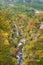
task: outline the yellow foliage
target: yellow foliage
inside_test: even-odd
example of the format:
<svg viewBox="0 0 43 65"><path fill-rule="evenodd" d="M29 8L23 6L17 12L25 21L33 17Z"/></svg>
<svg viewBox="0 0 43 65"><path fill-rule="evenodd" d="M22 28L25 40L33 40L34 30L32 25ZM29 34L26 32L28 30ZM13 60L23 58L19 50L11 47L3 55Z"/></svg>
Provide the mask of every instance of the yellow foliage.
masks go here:
<svg viewBox="0 0 43 65"><path fill-rule="evenodd" d="M30 56L32 56L31 52L29 55Z"/></svg>
<svg viewBox="0 0 43 65"><path fill-rule="evenodd" d="M12 63L13 61L14 65L17 65L18 64L17 59L13 58L12 59Z"/></svg>
<svg viewBox="0 0 43 65"><path fill-rule="evenodd" d="M31 41L30 42L30 48L34 47L34 46L36 42L35 40Z"/></svg>
<svg viewBox="0 0 43 65"><path fill-rule="evenodd" d="M15 37L14 42L17 42L19 40L16 38Z"/></svg>
<svg viewBox="0 0 43 65"><path fill-rule="evenodd" d="M29 59L25 59L23 63L23 65L31 65L29 63Z"/></svg>
<svg viewBox="0 0 43 65"><path fill-rule="evenodd" d="M33 22L33 18L31 18L31 21L29 18L30 23Z"/></svg>
<svg viewBox="0 0 43 65"><path fill-rule="evenodd" d="M37 50L36 53L38 55L41 57L43 57L43 50Z"/></svg>
<svg viewBox="0 0 43 65"><path fill-rule="evenodd" d="M5 45L9 45L9 41L6 39L5 38L4 43Z"/></svg>
<svg viewBox="0 0 43 65"><path fill-rule="evenodd" d="M25 15L23 14L20 15L22 16L20 17L25 18Z"/></svg>
<svg viewBox="0 0 43 65"><path fill-rule="evenodd" d="M39 37L39 38L43 40L43 35Z"/></svg>
<svg viewBox="0 0 43 65"><path fill-rule="evenodd" d="M31 29L29 33L32 34L33 31Z"/></svg>
<svg viewBox="0 0 43 65"><path fill-rule="evenodd" d="M7 38L8 38L8 34L9 35L6 31L6 33L3 33L2 35Z"/></svg>
<svg viewBox="0 0 43 65"><path fill-rule="evenodd" d="M13 47L10 48L10 53L13 54L14 54L16 49Z"/></svg>

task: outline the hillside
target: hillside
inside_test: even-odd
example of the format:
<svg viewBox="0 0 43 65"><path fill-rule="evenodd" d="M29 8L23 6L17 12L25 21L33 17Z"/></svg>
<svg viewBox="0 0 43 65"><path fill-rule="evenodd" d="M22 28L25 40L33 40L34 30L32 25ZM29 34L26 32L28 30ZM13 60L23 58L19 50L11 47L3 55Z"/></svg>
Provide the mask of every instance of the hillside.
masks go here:
<svg viewBox="0 0 43 65"><path fill-rule="evenodd" d="M21 2L21 0L18 2L19 1L17 0L17 2L14 3L14 0L10 0L12 2L9 2L9 0L4 0L0 0L1 4L0 5L0 65L43 65L43 3L33 2L27 2L29 3L25 2L26 3Z"/></svg>
<svg viewBox="0 0 43 65"><path fill-rule="evenodd" d="M17 1L13 0L0 0L0 6L1 4L4 8L4 5L7 9L7 6L13 7L18 6L23 7L21 6L30 7L40 10L43 10L43 2L40 2L36 0L37 1L33 0L32 2L27 0L24 2L24 0L20 1L22 0L15 0Z"/></svg>

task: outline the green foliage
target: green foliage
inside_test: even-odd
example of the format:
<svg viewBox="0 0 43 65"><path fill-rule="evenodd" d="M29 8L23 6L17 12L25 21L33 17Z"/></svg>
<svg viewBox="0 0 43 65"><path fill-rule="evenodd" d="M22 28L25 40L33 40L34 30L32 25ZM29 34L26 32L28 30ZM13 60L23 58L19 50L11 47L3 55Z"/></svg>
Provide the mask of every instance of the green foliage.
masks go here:
<svg viewBox="0 0 43 65"><path fill-rule="evenodd" d="M17 65L18 63L16 58L15 58L18 45L20 39L25 38L25 44L23 50L23 56L24 60L23 65L39 65L37 64L42 65L43 65L42 60L43 62L43 30L40 30L40 25L43 20L43 13L35 14L34 9L35 8L31 8L27 7L28 5L29 4L25 4L21 6L21 5L16 6L18 5L16 5L15 7L8 7L8 5L6 10L6 8L4 9L3 7L3 10L1 6L0 9L1 9L0 14L0 65L5 65L3 64L8 65ZM14 30L13 31L13 26L16 25L16 28L14 26L14 29L18 28L17 29L17 30ZM17 32L18 30L18 35L19 34L17 37ZM12 33L13 35L15 37L12 37Z"/></svg>

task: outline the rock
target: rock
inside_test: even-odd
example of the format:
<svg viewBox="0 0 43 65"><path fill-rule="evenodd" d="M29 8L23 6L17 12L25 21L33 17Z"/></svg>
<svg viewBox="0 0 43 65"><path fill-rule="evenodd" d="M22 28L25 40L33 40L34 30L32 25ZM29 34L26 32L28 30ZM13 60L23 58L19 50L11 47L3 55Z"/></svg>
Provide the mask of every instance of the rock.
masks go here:
<svg viewBox="0 0 43 65"><path fill-rule="evenodd" d="M21 41L18 45L19 48L22 44Z"/></svg>
<svg viewBox="0 0 43 65"><path fill-rule="evenodd" d="M43 23L40 27L40 29L43 29Z"/></svg>

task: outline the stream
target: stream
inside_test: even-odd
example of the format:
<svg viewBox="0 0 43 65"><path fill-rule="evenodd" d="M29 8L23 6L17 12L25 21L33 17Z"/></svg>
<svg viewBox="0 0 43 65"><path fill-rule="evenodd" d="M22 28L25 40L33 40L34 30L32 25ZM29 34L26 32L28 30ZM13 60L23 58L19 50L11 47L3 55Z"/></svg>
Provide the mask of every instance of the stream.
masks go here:
<svg viewBox="0 0 43 65"><path fill-rule="evenodd" d="M20 55L18 59L18 65L22 65L23 60L21 52Z"/></svg>
<svg viewBox="0 0 43 65"><path fill-rule="evenodd" d="M22 65L23 61L23 49L22 51L24 44L22 44L26 41L24 39L20 39L20 41L18 45L19 50L17 56L18 61L18 65Z"/></svg>
<svg viewBox="0 0 43 65"><path fill-rule="evenodd" d="M23 59L22 55L23 55L22 51L22 47L21 49L19 48L21 50L19 50L17 55L18 65L22 65ZM20 48L22 44L20 42L19 46ZM20 44L21 44L21 45L20 46Z"/></svg>
<svg viewBox="0 0 43 65"><path fill-rule="evenodd" d="M18 47L16 47L20 49L19 50L16 56L18 61L18 65L22 65L23 61L23 51L22 50L25 43L25 39L23 38L21 39L20 39L18 43ZM19 37L19 34L18 29L15 23L13 26L12 33L12 37L14 40L14 34L16 31L16 37ZM22 31L21 30L21 32L22 32Z"/></svg>

